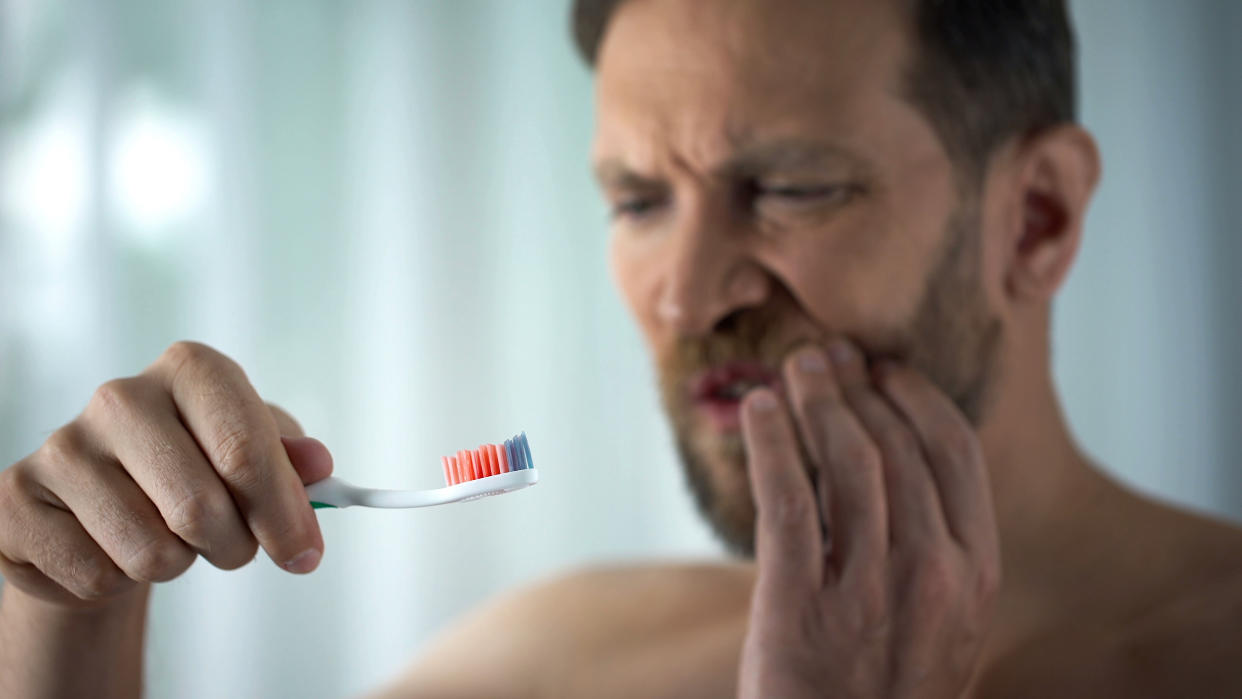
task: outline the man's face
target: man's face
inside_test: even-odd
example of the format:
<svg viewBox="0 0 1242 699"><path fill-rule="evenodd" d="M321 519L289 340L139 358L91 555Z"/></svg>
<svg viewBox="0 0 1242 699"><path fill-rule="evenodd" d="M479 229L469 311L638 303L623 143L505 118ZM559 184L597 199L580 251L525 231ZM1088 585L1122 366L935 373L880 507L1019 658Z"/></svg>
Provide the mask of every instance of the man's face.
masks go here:
<svg viewBox="0 0 1242 699"><path fill-rule="evenodd" d="M657 362L662 395L698 502L725 542L741 552L752 551L754 512L746 472L738 406L743 392L760 383L779 388L779 364L792 347L841 334L855 341L868 356L898 359L924 372L978 423L1002 334L980 279L982 246L976 197L960 190L946 152L927 120L902 97L902 77L910 46L901 10L873 0L627 0L616 12L599 55L597 83L598 121L594 156L598 177L614 212L611 252L614 274Z"/></svg>

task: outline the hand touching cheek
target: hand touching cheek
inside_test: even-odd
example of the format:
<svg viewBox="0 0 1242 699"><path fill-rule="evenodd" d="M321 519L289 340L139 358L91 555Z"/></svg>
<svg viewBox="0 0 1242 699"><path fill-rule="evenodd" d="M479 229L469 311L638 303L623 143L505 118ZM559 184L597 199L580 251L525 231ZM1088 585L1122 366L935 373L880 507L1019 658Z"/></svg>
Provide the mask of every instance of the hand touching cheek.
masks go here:
<svg viewBox="0 0 1242 699"><path fill-rule="evenodd" d="M788 359L784 370L790 408L765 388L753 391L743 403L743 428L757 513L756 532L758 575L740 670L740 695L746 697L960 697L976 664L1000 577L998 541L986 471L972 428L947 397L914 371L889 364L874 383L861 354L841 340L826 351L806 346Z"/></svg>

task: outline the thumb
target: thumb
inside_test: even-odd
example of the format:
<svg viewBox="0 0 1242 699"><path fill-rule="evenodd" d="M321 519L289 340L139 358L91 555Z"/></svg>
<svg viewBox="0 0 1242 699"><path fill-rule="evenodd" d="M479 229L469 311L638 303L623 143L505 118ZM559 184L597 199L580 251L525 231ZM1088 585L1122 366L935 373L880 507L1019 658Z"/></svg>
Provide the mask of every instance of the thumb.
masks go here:
<svg viewBox="0 0 1242 699"><path fill-rule="evenodd" d="M294 437L282 436L281 440L288 456L304 485L310 484L323 479L331 475L333 468L333 462L332 457L326 446L316 439L308 437Z"/></svg>

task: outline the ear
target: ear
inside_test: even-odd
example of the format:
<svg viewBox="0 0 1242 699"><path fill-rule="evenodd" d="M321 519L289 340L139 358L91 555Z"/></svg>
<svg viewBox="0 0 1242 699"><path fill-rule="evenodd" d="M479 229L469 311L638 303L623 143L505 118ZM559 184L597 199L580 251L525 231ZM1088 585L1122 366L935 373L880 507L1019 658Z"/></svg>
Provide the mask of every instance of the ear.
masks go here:
<svg viewBox="0 0 1242 699"><path fill-rule="evenodd" d="M1079 247L1086 210L1100 175L1100 157L1094 140L1088 132L1076 125L1064 125L1036 135L1020 146L1014 169L1017 203L1010 239L1009 261L1005 278L1005 288L1012 301L1018 304L1051 299L1066 277Z"/></svg>

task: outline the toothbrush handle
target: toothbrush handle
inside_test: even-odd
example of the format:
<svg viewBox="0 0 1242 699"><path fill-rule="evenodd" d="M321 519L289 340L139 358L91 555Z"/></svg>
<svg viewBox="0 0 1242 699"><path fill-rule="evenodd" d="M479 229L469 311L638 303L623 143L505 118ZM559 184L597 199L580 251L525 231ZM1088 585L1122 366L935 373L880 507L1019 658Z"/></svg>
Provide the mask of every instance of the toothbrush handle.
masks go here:
<svg viewBox="0 0 1242 699"><path fill-rule="evenodd" d="M306 486L306 492L311 504L314 509L347 507L356 503L355 494L357 487L334 476L329 477Z"/></svg>

